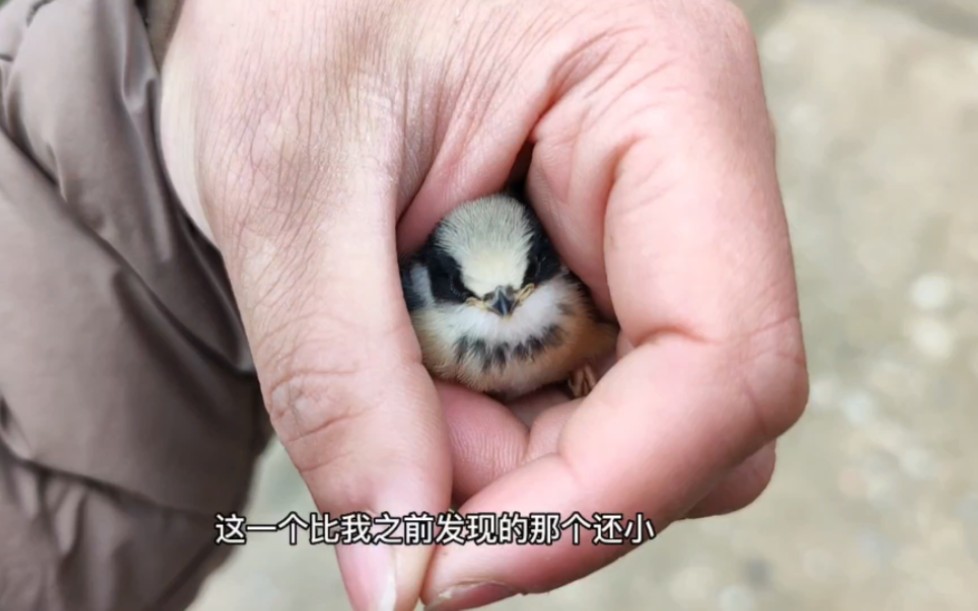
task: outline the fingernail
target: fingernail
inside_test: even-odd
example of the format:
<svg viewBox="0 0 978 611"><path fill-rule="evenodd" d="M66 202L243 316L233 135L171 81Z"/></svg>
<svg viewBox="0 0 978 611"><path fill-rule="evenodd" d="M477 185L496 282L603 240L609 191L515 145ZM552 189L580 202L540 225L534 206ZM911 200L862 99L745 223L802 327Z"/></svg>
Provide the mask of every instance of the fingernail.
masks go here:
<svg viewBox="0 0 978 611"><path fill-rule="evenodd" d="M510 597L516 594L514 590L504 584L493 582L480 582L476 583L460 584L446 589L435 598L430 604L425 607L425 611L457 611L481 607Z"/></svg>
<svg viewBox="0 0 978 611"><path fill-rule="evenodd" d="M348 593L354 608L360 611L394 611L397 599L396 574L393 548L388 545L373 545L360 544L338 546L337 556L341 572L348 589Z"/></svg>

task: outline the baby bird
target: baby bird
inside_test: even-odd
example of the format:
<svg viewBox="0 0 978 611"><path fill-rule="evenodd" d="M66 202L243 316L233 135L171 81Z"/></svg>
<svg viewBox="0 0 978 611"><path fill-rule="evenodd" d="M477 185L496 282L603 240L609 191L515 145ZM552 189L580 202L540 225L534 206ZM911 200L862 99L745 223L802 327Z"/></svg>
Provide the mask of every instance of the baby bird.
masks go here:
<svg viewBox="0 0 978 611"><path fill-rule="evenodd" d="M553 383L566 381L574 397L585 396L595 384L594 362L614 349L619 328L600 319L586 286L563 264L533 210L511 196L498 194L462 204L441 220L422 249L401 265L401 280L407 306L422 352L424 365L435 376L508 400Z"/></svg>

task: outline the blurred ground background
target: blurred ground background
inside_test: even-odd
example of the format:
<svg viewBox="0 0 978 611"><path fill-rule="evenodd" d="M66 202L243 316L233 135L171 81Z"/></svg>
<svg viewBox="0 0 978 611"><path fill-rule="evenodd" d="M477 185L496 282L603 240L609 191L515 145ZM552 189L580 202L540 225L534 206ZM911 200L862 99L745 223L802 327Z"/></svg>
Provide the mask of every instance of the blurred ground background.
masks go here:
<svg viewBox="0 0 978 611"><path fill-rule="evenodd" d="M978 0L741 0L758 34L770 104L779 129L781 178L794 241L812 379L812 398L806 417L781 441L775 482L755 505L735 515L679 525L604 571L548 595L502 602L498 610L569 609L770 611L779 610L978 610L978 382ZM288 545L286 536L254 536L207 585L193 611L348 609L330 548ZM293 509L305 514L313 508L306 491L278 445L266 453L248 519L276 522Z"/></svg>

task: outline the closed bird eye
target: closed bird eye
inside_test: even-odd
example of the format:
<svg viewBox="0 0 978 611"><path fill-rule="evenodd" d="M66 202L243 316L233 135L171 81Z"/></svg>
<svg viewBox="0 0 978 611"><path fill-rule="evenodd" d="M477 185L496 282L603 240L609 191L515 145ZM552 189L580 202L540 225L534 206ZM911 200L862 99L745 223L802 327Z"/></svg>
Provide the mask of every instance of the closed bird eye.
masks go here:
<svg viewBox="0 0 978 611"><path fill-rule="evenodd" d="M468 291L464 285L460 275L453 275L450 280L450 286L452 293L456 295L461 301L472 294Z"/></svg>
<svg viewBox="0 0 978 611"><path fill-rule="evenodd" d="M439 248L434 248L426 255L426 260L432 295L437 301L453 303L462 303L471 293L464 285L462 272L458 263L451 255Z"/></svg>

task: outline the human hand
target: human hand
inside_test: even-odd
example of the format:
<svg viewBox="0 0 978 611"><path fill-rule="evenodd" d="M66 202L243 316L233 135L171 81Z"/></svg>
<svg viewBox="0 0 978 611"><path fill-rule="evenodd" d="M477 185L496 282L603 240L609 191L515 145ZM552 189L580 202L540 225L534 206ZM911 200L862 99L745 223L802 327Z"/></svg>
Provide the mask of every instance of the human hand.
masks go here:
<svg viewBox="0 0 978 611"><path fill-rule="evenodd" d="M799 417L806 400L807 381L789 242L776 178L773 145L752 37L739 12L720 0L591 3L433 0L404 4L392 0L270 3L253 0L187 0L164 68L163 149L178 192L191 209L199 206L227 263L274 427L321 509L335 514L362 510L398 514L445 511L453 492L463 512L643 513L661 528L684 517L732 511L752 501L766 485L774 464L773 441ZM618 361L584 401L535 407L532 429L489 398L432 381L424 369L399 288L396 257L414 249L452 205L496 190L515 172L525 173L531 200L563 257L622 328ZM344 579L355 608L411 608L419 594L448 608L483 603L507 593L549 590L595 570L626 551L622 547L570 546L566 539L554 547L442 547L345 547L337 549Z"/></svg>

